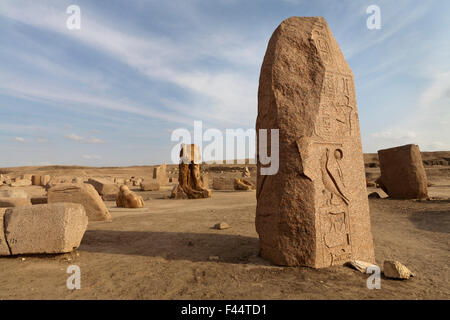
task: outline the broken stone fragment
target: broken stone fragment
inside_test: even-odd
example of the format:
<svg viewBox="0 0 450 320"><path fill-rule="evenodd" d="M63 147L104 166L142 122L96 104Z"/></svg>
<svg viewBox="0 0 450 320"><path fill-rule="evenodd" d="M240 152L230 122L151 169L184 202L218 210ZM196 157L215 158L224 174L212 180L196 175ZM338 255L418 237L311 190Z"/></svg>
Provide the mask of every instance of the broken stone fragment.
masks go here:
<svg viewBox="0 0 450 320"><path fill-rule="evenodd" d="M140 196L135 193L130 191L127 185L122 185L119 192L116 197L116 203L117 207L130 208L143 208L145 204L144 201L141 196Z"/></svg>
<svg viewBox="0 0 450 320"><path fill-rule="evenodd" d="M367 272L367 268L372 267L379 267L374 264L368 262L357 260L353 260L348 262L347 261L346 265L355 269L363 273L365 273Z"/></svg>
<svg viewBox="0 0 450 320"><path fill-rule="evenodd" d="M215 229L222 230L226 229L231 228L226 222L219 222L221 223L217 223L214 227Z"/></svg>
<svg viewBox="0 0 450 320"><path fill-rule="evenodd" d="M50 175L42 175L40 181L40 185L44 187L48 185L51 179Z"/></svg>
<svg viewBox="0 0 450 320"><path fill-rule="evenodd" d="M381 177L378 183L383 186L383 190L392 198L397 199L424 199L428 197L427 178L425 170L423 165L422 158L419 147L416 145L410 144L402 146L387 149L379 150L378 153L380 164Z"/></svg>
<svg viewBox="0 0 450 320"><path fill-rule="evenodd" d="M4 232L5 228L4 227L4 217L5 211L8 209L4 208L0 208L0 256L9 255L10 255L10 251L6 241L6 238Z"/></svg>
<svg viewBox="0 0 450 320"><path fill-rule="evenodd" d="M9 189L4 189L0 190L0 207L4 208L13 207L18 207L31 205L31 203L27 193L23 190L21 189L7 188Z"/></svg>
<svg viewBox="0 0 450 320"><path fill-rule="evenodd" d="M16 179L16 181L12 182L10 185L13 187L19 187L30 186L32 184L31 179Z"/></svg>
<svg viewBox="0 0 450 320"><path fill-rule="evenodd" d="M384 275L388 278L399 279L409 279L410 277L414 277L414 274L404 265L398 261L384 261L383 267L383 271Z"/></svg>
<svg viewBox="0 0 450 320"><path fill-rule="evenodd" d="M40 186L41 184L41 176L39 175L33 175L31 179L32 183L32 185L36 186Z"/></svg>
<svg viewBox="0 0 450 320"><path fill-rule="evenodd" d="M89 221L101 221L110 220L111 218L110 214L105 204L98 193L91 184L63 184L52 187L48 190L48 203L68 202L73 203L78 203L83 205L86 211Z"/></svg>
<svg viewBox="0 0 450 320"><path fill-rule="evenodd" d="M113 195L115 196L119 191L119 186L116 184L110 181L108 181L104 179L95 179L89 178L91 179L88 179L87 183L93 185L94 187L101 196L106 195Z"/></svg>
<svg viewBox="0 0 450 320"><path fill-rule="evenodd" d="M255 188L256 187L252 183L245 179L241 179L235 178L234 181L234 189L237 190L254 190Z"/></svg>
<svg viewBox="0 0 450 320"><path fill-rule="evenodd" d="M141 187L141 191L158 191L160 188L160 183L155 179L152 180L154 181L145 181L141 182L140 187Z"/></svg>
<svg viewBox="0 0 450 320"><path fill-rule="evenodd" d="M35 197L31 198L31 201L32 205L45 204L49 203L48 202L48 198L44 196L45 197Z"/></svg>
<svg viewBox="0 0 450 320"><path fill-rule="evenodd" d="M168 178L166 164L161 164L163 165L158 166L153 169L153 179L154 179L161 185L166 185L168 181Z"/></svg>
<svg viewBox="0 0 450 320"><path fill-rule="evenodd" d="M14 208L4 209L0 210L0 220L3 228L0 231L0 253L4 255L30 254L51 253L63 253L72 251L79 246L86 229L88 223L88 219L85 211L82 205L71 203L56 203ZM6 244L7 252L5 252L5 245Z"/></svg>

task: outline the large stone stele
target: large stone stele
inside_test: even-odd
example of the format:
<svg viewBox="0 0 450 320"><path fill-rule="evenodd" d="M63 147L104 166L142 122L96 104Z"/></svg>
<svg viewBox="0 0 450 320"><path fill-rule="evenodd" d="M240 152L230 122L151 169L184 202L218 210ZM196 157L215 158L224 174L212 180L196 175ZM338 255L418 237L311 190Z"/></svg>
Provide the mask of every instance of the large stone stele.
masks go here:
<svg viewBox="0 0 450 320"><path fill-rule="evenodd" d="M382 188L391 198L398 199L422 199L428 197L427 178L419 148L417 145L410 144L402 146L378 151L380 166L381 176L378 182Z"/></svg>
<svg viewBox="0 0 450 320"><path fill-rule="evenodd" d="M105 204L100 197L98 193L92 185L80 183L82 184L61 184L51 187L48 191L48 203L69 202L82 204L90 221L103 221L110 220L111 218L110 214Z"/></svg>
<svg viewBox="0 0 450 320"><path fill-rule="evenodd" d="M270 39L261 70L258 97L258 115L256 125L258 141L256 229L259 235L261 256L278 265L321 267L341 265L350 260L359 260L375 263L365 179L363 157L353 75L343 55L324 18L320 17L291 17L281 23ZM274 175L262 175L260 129L268 129L267 150L271 150L271 129L279 129L279 171Z"/></svg>
<svg viewBox="0 0 450 320"><path fill-rule="evenodd" d="M0 254L5 255L52 253L61 253L70 252L79 246L86 229L88 221L83 205L70 203L57 203L55 204L46 204L0 210L0 216L1 220L4 224L0 232L4 234L0 238Z"/></svg>

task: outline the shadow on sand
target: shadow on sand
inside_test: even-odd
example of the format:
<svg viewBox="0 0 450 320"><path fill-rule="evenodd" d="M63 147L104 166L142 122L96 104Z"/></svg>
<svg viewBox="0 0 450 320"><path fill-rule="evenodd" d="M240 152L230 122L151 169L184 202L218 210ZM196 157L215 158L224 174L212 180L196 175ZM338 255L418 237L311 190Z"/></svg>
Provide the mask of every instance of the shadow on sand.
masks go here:
<svg viewBox="0 0 450 320"><path fill-rule="evenodd" d="M419 229L435 232L446 233L450 233L450 206L448 210L431 211L425 211L416 212L409 216L409 220Z"/></svg>
<svg viewBox="0 0 450 320"><path fill-rule="evenodd" d="M188 260L193 262L210 261L215 257L219 257L219 262L234 263L245 263L267 265L266 261L258 257L259 247L257 238L235 235L207 233L154 232L144 231L124 231L102 230L87 230L78 250L91 252L162 257L169 260Z"/></svg>

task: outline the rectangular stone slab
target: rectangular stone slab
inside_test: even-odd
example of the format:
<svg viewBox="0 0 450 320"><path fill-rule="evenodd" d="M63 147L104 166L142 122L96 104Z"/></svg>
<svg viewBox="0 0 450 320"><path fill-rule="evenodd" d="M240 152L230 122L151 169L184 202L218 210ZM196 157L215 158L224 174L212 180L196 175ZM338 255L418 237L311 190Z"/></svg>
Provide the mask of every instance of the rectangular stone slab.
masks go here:
<svg viewBox="0 0 450 320"><path fill-rule="evenodd" d="M378 153L380 165L381 176L380 180L384 190L391 198L400 199L422 199L428 197L427 177L423 164L420 150L417 145L411 144L387 149L379 150Z"/></svg>
<svg viewBox="0 0 450 320"><path fill-rule="evenodd" d="M56 203L54 204L48 204L36 205L25 207L11 208L6 211L4 218L4 225L5 235L12 255L23 254L54 253L59 253L70 252L79 246L88 224L88 219L82 204L66 203Z"/></svg>
<svg viewBox="0 0 450 320"><path fill-rule="evenodd" d="M4 215L7 209L5 208L0 208L0 256L6 255L10 255L10 251L8 246L4 232Z"/></svg>
<svg viewBox="0 0 450 320"><path fill-rule="evenodd" d="M66 202L71 203L77 203L82 204L90 221L103 221L110 220L111 216L105 204L100 196L93 186L89 184L80 183L78 184L62 184L51 187L48 191L48 203L62 203ZM115 194L111 200L115 200Z"/></svg>
<svg viewBox="0 0 450 320"><path fill-rule="evenodd" d="M365 180L364 165L353 75L324 18L320 17L292 17L282 22L270 39L261 69L258 96L258 115L256 125L257 132L262 129L279 129L279 169L276 175L261 175L262 164L258 153L256 228L260 239L261 256L276 264L292 266L307 266L318 268L341 265L350 260L374 261L374 253ZM267 140L270 151L270 135ZM260 142L258 133L258 152Z"/></svg>
<svg viewBox="0 0 450 320"><path fill-rule="evenodd" d="M110 194L116 195L119 191L119 186L111 181L107 181L102 179L93 179L89 178L87 183L93 185L94 187L100 195L112 195Z"/></svg>

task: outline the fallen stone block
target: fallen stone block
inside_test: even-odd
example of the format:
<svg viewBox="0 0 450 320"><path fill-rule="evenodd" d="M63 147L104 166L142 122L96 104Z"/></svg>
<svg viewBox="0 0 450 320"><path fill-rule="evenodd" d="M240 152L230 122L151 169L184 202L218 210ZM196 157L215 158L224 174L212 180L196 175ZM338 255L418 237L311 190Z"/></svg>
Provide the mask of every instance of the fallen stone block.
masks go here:
<svg viewBox="0 0 450 320"><path fill-rule="evenodd" d="M237 190L254 190L255 188L255 186L250 182L245 179L241 179L235 178L234 181L234 189Z"/></svg>
<svg viewBox="0 0 450 320"><path fill-rule="evenodd" d="M43 204L47 204L48 202L48 198L46 197L34 197L32 198L31 199L31 204L34 205Z"/></svg>
<svg viewBox="0 0 450 320"><path fill-rule="evenodd" d="M0 207L3 208L17 207L28 206L32 204L29 198L20 198L4 197L0 197Z"/></svg>
<svg viewBox="0 0 450 320"><path fill-rule="evenodd" d="M111 218L110 214L105 204L98 193L92 185L88 184L61 184L53 187L48 190L48 203L53 203L66 202L82 204L90 221L101 221L110 220Z"/></svg>
<svg viewBox="0 0 450 320"><path fill-rule="evenodd" d="M214 229L221 230L232 228L227 224L229 223L223 222L219 222L221 223L217 223L214 227Z"/></svg>
<svg viewBox="0 0 450 320"><path fill-rule="evenodd" d="M33 175L31 179L32 183L32 185L36 186L40 186L41 184L41 176L39 175Z"/></svg>
<svg viewBox="0 0 450 320"><path fill-rule="evenodd" d="M84 183L84 178L80 177L76 177L72 179L72 183Z"/></svg>
<svg viewBox="0 0 450 320"><path fill-rule="evenodd" d="M234 178L218 177L214 177L213 179L213 183L212 188L215 190L234 190Z"/></svg>
<svg viewBox="0 0 450 320"><path fill-rule="evenodd" d="M376 199L380 199L381 197L377 192L373 192L369 194L368 197L369 198Z"/></svg>
<svg viewBox="0 0 450 320"><path fill-rule="evenodd" d="M357 260L353 260L348 262L344 265L346 265L359 271L362 273L366 273L367 272L367 268L372 267L377 267L375 264L363 261Z"/></svg>
<svg viewBox="0 0 450 320"><path fill-rule="evenodd" d="M24 254L55 253L61 253L70 252L79 247L82 238L85 232L88 223L88 219L85 211L82 205L71 203L56 203L6 209L4 213L4 236L11 255Z"/></svg>
<svg viewBox="0 0 450 320"><path fill-rule="evenodd" d="M13 187L19 187L30 186L32 184L31 180L25 179L15 179L17 180L13 182L12 181L10 185Z"/></svg>
<svg viewBox="0 0 450 320"><path fill-rule="evenodd" d="M163 165L158 166L153 169L153 179L155 179L161 184L159 185L164 185L168 183L168 179L167 172L166 164L161 164Z"/></svg>
<svg viewBox="0 0 450 320"><path fill-rule="evenodd" d="M400 279L405 280L411 278L409 277L414 277L414 274L404 265L398 261L384 261L383 268L383 273L387 278Z"/></svg>
<svg viewBox="0 0 450 320"><path fill-rule="evenodd" d="M117 194L116 199L116 203L117 207L130 208L143 208L145 204L143 198L134 193L129 190L128 186L124 185L123 184L120 188L120 192Z"/></svg>
<svg viewBox="0 0 450 320"><path fill-rule="evenodd" d="M156 191L160 190L160 183L157 181L145 181L145 180L140 184L141 190L142 191Z"/></svg>
<svg viewBox="0 0 450 320"><path fill-rule="evenodd" d="M26 191L22 189L10 188L4 188L0 189L0 197L5 198L27 198L29 197Z"/></svg>
<svg viewBox="0 0 450 320"><path fill-rule="evenodd" d="M5 211L8 209L4 208L0 208L0 256L8 255L12 254L11 253L8 246L4 232L5 228L4 227L4 217Z"/></svg>
<svg viewBox="0 0 450 320"><path fill-rule="evenodd" d="M50 175L43 175L42 177L41 175L40 185L45 187L49 183L51 179Z"/></svg>
<svg viewBox="0 0 450 320"><path fill-rule="evenodd" d="M114 194L108 194L106 195L102 195L101 197L103 201L114 201L116 200L116 196L118 195Z"/></svg>
<svg viewBox="0 0 450 320"><path fill-rule="evenodd" d="M112 194L116 195L119 191L119 186L116 184L112 182L102 179L90 179L92 178L88 179L87 183L93 185L94 187L100 195L112 195Z"/></svg>
<svg viewBox="0 0 450 320"><path fill-rule="evenodd" d="M392 198L397 199L424 199L428 197L427 178L419 148L417 145L410 144L402 146L378 151L381 175L380 179L377 181L385 192Z"/></svg>

